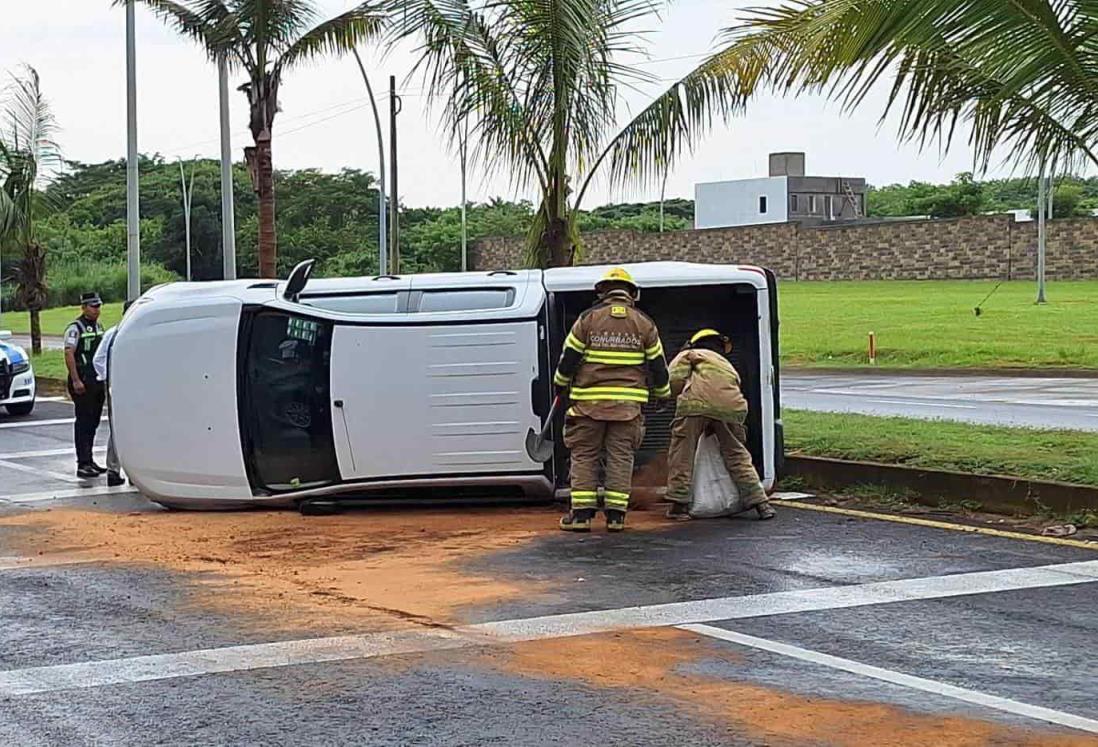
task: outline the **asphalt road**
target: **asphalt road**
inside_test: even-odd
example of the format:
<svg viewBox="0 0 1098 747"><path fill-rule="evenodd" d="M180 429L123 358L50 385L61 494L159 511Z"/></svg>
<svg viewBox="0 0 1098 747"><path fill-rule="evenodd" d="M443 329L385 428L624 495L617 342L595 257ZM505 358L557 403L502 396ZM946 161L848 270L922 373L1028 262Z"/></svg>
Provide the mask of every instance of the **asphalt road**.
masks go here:
<svg viewBox="0 0 1098 747"><path fill-rule="evenodd" d="M0 420L0 745L349 744L392 745L853 745L1098 744L1098 681L1090 652L1098 635L1098 553L1091 549L784 508L771 523L742 519L664 525L652 519L621 535L570 536L553 530L555 511L515 513L523 531L514 541L437 565L409 560L407 601L386 610L377 624L352 626L337 616L296 624L292 607L248 614L201 605L202 592L248 580L233 570L182 571L152 553L129 559L36 553L49 537L19 525L65 508L114 521L172 519L185 535L191 514L164 512L134 494L71 478L69 405L46 402L31 420ZM444 620L411 613L416 589L440 573L460 575L453 585L499 585L509 592L492 601L464 604ZM285 516L298 535L276 548L274 536L251 529L264 512L231 514L234 541L250 540L250 554L274 567L281 552L303 552L307 535L323 535L329 519ZM354 523L363 545L329 548L342 562L358 562L355 553L385 552L376 513L362 512L338 520ZM212 533L192 540L214 559L224 549ZM457 530L441 544L460 548L465 532ZM508 508L477 514L495 520Z"/></svg>
<svg viewBox="0 0 1098 747"><path fill-rule="evenodd" d="M928 419L941 419L984 424L1098 431L1098 378L1043 378L988 376L930 376L897 374L833 373L812 373L801 371L784 371L781 380L783 406L818 411L901 416Z"/></svg>

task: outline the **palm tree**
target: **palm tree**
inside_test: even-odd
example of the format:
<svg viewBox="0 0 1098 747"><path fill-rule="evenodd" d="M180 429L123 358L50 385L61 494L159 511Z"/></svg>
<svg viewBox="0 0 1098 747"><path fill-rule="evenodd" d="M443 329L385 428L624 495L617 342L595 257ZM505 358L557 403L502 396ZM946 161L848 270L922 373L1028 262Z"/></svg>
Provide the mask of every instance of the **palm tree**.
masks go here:
<svg viewBox="0 0 1098 747"><path fill-rule="evenodd" d="M493 0L484 4L464 0L393 0L390 16L403 22L394 25L393 38L421 37L420 56L415 69L423 75L430 99L442 103L446 133L469 133L472 156L489 169L507 170L518 187L535 187L540 203L527 237L527 264L540 267L570 265L582 249L577 219L584 196L607 156L616 164L611 176L618 182L664 173L665 155L644 154L644 158L624 158L617 143L635 135L636 119L620 131L615 122L622 88L652 79L627 60L644 52L635 25L646 19L655 20L658 4L653 0ZM712 113L708 109L690 120L673 121L673 126L688 129L704 127ZM713 98L713 113L737 105L730 100ZM659 141L672 146L671 138Z"/></svg>
<svg viewBox="0 0 1098 747"><path fill-rule="evenodd" d="M275 277L277 272L272 136L274 119L279 110L278 91L285 72L325 54L341 55L378 34L383 27L384 17L371 2L363 3L331 19L318 23L316 9L310 0L138 0L178 31L202 44L212 61L224 58L234 69L245 71L249 81L240 88L247 96L250 108L249 125L255 146L244 150L259 204L258 249L259 273L261 277Z"/></svg>
<svg viewBox="0 0 1098 747"><path fill-rule="evenodd" d="M1098 61L1093 40L1098 37L1098 3L1089 0L790 0L780 8L750 12L740 24L724 31L724 46L639 114L639 122L614 150L616 168L626 168L635 161L647 162L670 146L680 149L698 134L674 129L667 114L680 105L689 117L703 116L715 107L742 106L751 95L763 89L789 94L820 91L851 109L863 104L870 92L882 87L889 93L882 117L897 112L900 137L924 146L948 147L963 124L978 167L985 170L997 152L1033 173L1050 163L1069 168L1098 162Z"/></svg>
<svg viewBox="0 0 1098 747"><path fill-rule="evenodd" d="M42 351L40 313L47 301L45 248L36 237L36 220L47 206L44 190L53 169L61 165L60 151L53 139L56 129L56 123L49 106L41 93L38 73L28 65L22 77L13 76L8 91L7 104L0 127L0 251L13 248L20 257L16 272L17 298L29 311L33 354Z"/></svg>

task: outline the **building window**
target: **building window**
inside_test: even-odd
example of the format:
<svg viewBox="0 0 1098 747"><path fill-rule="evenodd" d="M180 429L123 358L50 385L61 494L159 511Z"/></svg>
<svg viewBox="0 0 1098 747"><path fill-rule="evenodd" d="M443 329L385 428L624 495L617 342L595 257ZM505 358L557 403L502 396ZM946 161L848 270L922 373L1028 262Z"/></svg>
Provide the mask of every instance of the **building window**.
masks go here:
<svg viewBox="0 0 1098 747"><path fill-rule="evenodd" d="M816 195L808 195L808 212L811 214L815 214L817 209L816 200Z"/></svg>
<svg viewBox="0 0 1098 747"><path fill-rule="evenodd" d="M836 217L834 210L833 198L830 194L825 197L825 201L826 217L830 220L834 220Z"/></svg>
<svg viewBox="0 0 1098 747"><path fill-rule="evenodd" d="M759 197L759 214L767 214L767 198L765 195Z"/></svg>
<svg viewBox="0 0 1098 747"><path fill-rule="evenodd" d="M790 209L791 213L796 213L798 210L798 196L794 194L790 196Z"/></svg>

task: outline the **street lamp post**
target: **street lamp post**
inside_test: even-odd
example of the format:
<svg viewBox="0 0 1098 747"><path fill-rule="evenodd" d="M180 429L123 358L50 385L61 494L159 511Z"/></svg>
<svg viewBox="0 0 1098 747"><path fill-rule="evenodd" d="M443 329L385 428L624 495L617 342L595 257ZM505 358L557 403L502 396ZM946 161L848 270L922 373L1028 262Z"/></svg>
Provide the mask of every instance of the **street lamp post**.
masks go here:
<svg viewBox="0 0 1098 747"><path fill-rule="evenodd" d="M128 272L127 295L128 300L134 300L141 294L140 277L140 247L138 174L136 87L135 33L135 13L134 0L128 0L126 7L127 135L127 258Z"/></svg>
<svg viewBox="0 0 1098 747"><path fill-rule="evenodd" d="M185 175L183 162L181 158L179 162L185 226L185 245L186 253L185 268L186 272L185 277L188 282L192 280L191 245L191 206L193 194L193 184L195 168L195 162L192 158L189 184Z"/></svg>
<svg viewBox="0 0 1098 747"><path fill-rule="evenodd" d="M228 66L224 55L219 55L218 62L221 153L220 157L222 232L222 247L223 279L228 280L236 279L235 219L231 143L229 120Z"/></svg>
<svg viewBox="0 0 1098 747"><path fill-rule="evenodd" d="M383 135L378 108L368 76L357 49L352 50L366 88L372 109L377 137L379 165L379 206L378 210L379 218L379 275L387 274L388 251L387 240L387 212L385 182L385 160Z"/></svg>

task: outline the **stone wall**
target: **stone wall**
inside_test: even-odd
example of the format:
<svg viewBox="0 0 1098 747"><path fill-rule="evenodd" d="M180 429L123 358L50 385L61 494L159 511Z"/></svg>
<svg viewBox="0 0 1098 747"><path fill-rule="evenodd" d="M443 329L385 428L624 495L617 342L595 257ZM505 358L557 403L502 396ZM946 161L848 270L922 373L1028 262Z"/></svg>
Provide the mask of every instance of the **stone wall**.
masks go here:
<svg viewBox="0 0 1098 747"><path fill-rule="evenodd" d="M896 221L809 228L793 223L657 233L630 231L605 231L586 233L584 264L603 264L633 261L678 260L708 263L754 264L772 268L781 278L806 280L1027 279L1036 276L1036 223L1016 223L1009 214L938 220ZM1048 279L1098 278L1098 218L1050 221L1046 269ZM521 267L522 239L488 238L475 243L470 252L471 266L477 269L500 269Z"/></svg>

